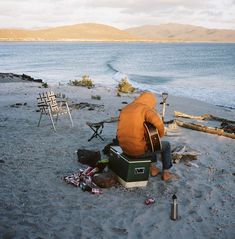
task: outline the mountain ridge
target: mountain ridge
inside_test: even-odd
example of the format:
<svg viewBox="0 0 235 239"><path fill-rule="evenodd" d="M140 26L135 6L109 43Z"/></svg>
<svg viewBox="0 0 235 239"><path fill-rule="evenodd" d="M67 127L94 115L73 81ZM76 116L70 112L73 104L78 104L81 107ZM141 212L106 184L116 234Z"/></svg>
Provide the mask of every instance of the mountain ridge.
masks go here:
<svg viewBox="0 0 235 239"><path fill-rule="evenodd" d="M168 24L152 25L147 25L136 27L125 29L126 31L135 36L136 34L139 37L145 38L149 40L158 40L162 39L170 41L171 40L187 42L235 42L235 30L219 29L213 29L197 26L186 24L166 23Z"/></svg>
<svg viewBox="0 0 235 239"><path fill-rule="evenodd" d="M54 27L33 30L21 29L0 29L0 41L132 41L155 42L235 42L235 30L219 29L211 29L203 27L186 24L169 23L157 25L145 25L137 27L128 28L123 30L107 25L95 23L82 23L78 24Z"/></svg>

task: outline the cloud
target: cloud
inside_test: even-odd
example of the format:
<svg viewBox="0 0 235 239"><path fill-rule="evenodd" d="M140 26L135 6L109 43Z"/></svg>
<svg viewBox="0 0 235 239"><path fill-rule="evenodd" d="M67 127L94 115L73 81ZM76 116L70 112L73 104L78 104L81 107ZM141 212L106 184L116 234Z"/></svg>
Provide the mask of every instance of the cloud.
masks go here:
<svg viewBox="0 0 235 239"><path fill-rule="evenodd" d="M221 28L225 27L235 29L235 22L231 19L234 19L235 5L235 0L196 0L198 1L192 0L127 0L123 1L117 0L112 0L108 1L104 0L86 0L86 7L101 8L108 7L112 11L114 9L118 9L128 21L128 23L133 25L154 24L159 24L164 23L173 22L203 25L207 27Z"/></svg>
<svg viewBox="0 0 235 239"><path fill-rule="evenodd" d="M103 0L87 0L86 2L86 6L89 7L97 7L103 8L101 7L117 8L121 9L126 12L144 13L142 12L148 13L153 11L157 11L161 9L163 10L167 8L172 8L180 6L182 6L197 9L195 8L200 8L206 5L206 1L184 0L126 0L123 2L119 0L109 0L111 1Z"/></svg>
<svg viewBox="0 0 235 239"><path fill-rule="evenodd" d="M111 25L120 28L149 24L153 25L158 24L172 22L187 24L194 24L212 28L235 28L234 14L235 10L235 0L147 0L127 0L123 1L117 0L33 0L26 0L22 1L16 0L0 0L0 27L19 27L24 28L47 27L52 26L73 24L87 22L96 22Z"/></svg>

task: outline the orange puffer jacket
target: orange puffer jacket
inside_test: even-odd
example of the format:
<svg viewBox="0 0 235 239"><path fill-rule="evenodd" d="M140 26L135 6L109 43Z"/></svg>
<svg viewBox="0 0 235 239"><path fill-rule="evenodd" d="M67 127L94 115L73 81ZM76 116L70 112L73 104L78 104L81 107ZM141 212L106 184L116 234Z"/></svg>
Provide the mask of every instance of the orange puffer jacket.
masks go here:
<svg viewBox="0 0 235 239"><path fill-rule="evenodd" d="M138 156L144 154L147 150L147 145L145 139L145 131L144 122L148 122L154 125L158 130L160 137L164 136L164 125L160 117L157 112L154 108L156 106L157 100L154 94L149 92L144 92L131 103L124 107L121 112L119 118L117 130L117 135L120 146L125 154L132 156Z"/></svg>

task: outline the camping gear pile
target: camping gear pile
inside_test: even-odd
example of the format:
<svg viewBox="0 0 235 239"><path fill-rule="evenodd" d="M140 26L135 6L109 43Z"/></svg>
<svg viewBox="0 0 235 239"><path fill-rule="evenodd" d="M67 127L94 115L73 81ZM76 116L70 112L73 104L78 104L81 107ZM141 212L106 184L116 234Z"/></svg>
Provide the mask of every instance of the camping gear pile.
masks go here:
<svg viewBox="0 0 235 239"><path fill-rule="evenodd" d="M110 172L105 172L104 170L108 164L109 161L105 159L101 160L101 156L99 151L94 151L83 149L78 149L77 154L78 158L78 162L87 165L88 167L83 170L84 169L79 169L79 171L63 178L65 182L74 186L79 187L84 191L86 191L90 192L94 194L100 194L104 191L100 188L107 188L112 186L116 184L116 178L114 174Z"/></svg>

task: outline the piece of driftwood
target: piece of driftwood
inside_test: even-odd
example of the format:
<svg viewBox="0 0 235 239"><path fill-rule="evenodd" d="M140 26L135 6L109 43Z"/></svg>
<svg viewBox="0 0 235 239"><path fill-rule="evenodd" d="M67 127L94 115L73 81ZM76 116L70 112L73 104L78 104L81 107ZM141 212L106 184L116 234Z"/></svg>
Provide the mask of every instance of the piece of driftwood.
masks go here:
<svg viewBox="0 0 235 239"><path fill-rule="evenodd" d="M224 120L221 124L221 127L225 132L230 133L235 133L235 125L233 124L231 124L225 121Z"/></svg>
<svg viewBox="0 0 235 239"><path fill-rule="evenodd" d="M99 111L104 111L104 105L102 104L94 104L86 102L83 102L79 103L72 103L71 106L72 108L79 109L88 109L90 111L96 110Z"/></svg>
<svg viewBox="0 0 235 239"><path fill-rule="evenodd" d="M111 117L109 118L104 120L103 122L106 123L117 122L119 117Z"/></svg>
<svg viewBox="0 0 235 239"><path fill-rule="evenodd" d="M208 133L220 135L234 139L235 139L235 134L228 133L223 130L223 129L212 127L210 127L198 124L191 123L185 122L179 120L175 120L176 124L179 126L184 127L190 129L191 129Z"/></svg>
<svg viewBox="0 0 235 239"><path fill-rule="evenodd" d="M197 156L200 155L200 152L196 151L198 150L192 149L190 146L182 144L180 145L178 145L172 148L172 159L173 163L179 163L180 160L197 160Z"/></svg>
<svg viewBox="0 0 235 239"><path fill-rule="evenodd" d="M197 116L186 114L182 112L174 111L174 116L177 117L186 118L198 120L214 120L224 122L231 123L235 123L235 121L230 120L223 118L219 117L209 114L204 114L200 116Z"/></svg>

